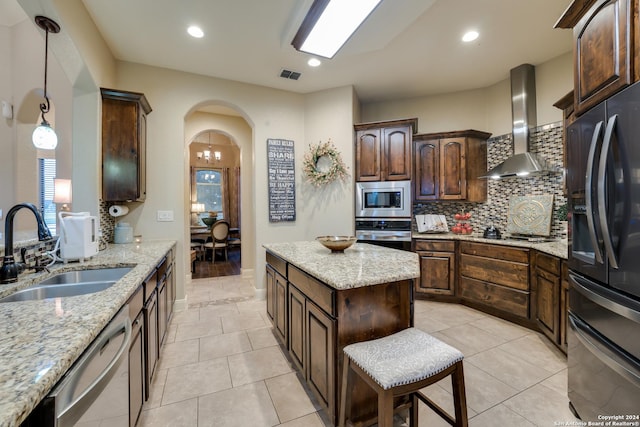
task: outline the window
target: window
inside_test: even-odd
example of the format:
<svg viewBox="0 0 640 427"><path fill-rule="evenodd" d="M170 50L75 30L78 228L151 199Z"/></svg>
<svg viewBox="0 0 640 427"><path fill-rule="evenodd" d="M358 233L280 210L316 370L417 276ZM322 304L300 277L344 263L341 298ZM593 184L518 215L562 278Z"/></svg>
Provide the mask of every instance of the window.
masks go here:
<svg viewBox="0 0 640 427"><path fill-rule="evenodd" d="M53 235L56 235L56 206L53 202L54 186L54 179L56 175L56 160L52 159L38 158L39 174L39 187L38 185L39 203L40 211L45 223Z"/></svg>
<svg viewBox="0 0 640 427"><path fill-rule="evenodd" d="M216 211L218 220L224 218L223 189L223 176L221 170L202 168L196 168L192 176L193 181L192 184L193 193L192 198L194 202L203 203L205 206L205 212L199 217L208 216L210 211Z"/></svg>

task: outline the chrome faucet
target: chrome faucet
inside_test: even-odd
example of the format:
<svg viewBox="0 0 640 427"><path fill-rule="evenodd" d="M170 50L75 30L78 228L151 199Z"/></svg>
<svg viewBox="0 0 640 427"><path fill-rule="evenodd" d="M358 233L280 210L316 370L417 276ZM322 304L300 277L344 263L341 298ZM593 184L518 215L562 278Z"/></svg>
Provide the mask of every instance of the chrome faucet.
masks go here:
<svg viewBox="0 0 640 427"><path fill-rule="evenodd" d="M36 218L38 229L38 239L42 241L53 238L51 234L36 206L30 203L22 203L14 206L7 212L5 223L5 245L3 263L0 269L0 284L12 283L17 281L18 274L24 269L24 263L16 263L14 259L13 250L13 220L16 213L22 208L26 208L33 212Z"/></svg>

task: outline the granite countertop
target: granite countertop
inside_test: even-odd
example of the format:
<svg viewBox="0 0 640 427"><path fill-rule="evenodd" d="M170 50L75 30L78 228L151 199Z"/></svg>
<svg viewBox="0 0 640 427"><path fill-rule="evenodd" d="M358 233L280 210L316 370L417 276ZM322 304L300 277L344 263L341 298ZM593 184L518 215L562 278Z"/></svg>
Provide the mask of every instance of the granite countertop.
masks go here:
<svg viewBox="0 0 640 427"><path fill-rule="evenodd" d="M320 243L316 241L299 241L301 242L273 243L262 245L265 249L306 272L317 279L338 290L354 288L417 278L421 275L417 253L386 248L369 244L357 243L342 253L332 253Z"/></svg>
<svg viewBox="0 0 640 427"><path fill-rule="evenodd" d="M0 337L0 427L18 426L73 364L174 245L176 241L160 240L133 244L110 245L93 258L81 263L56 264L50 268L50 272L24 273L16 284L0 285L0 298L57 273L71 270L130 266L134 268L109 289L93 294L36 301L0 303L0 317L2 321Z"/></svg>
<svg viewBox="0 0 640 427"><path fill-rule="evenodd" d="M453 240L468 241L491 244L496 244L524 248L534 249L564 259L568 259L568 239L561 239L548 242L531 242L522 240L500 239L487 239L474 234L468 235L463 235L451 233L422 233L412 232L412 239L443 240Z"/></svg>

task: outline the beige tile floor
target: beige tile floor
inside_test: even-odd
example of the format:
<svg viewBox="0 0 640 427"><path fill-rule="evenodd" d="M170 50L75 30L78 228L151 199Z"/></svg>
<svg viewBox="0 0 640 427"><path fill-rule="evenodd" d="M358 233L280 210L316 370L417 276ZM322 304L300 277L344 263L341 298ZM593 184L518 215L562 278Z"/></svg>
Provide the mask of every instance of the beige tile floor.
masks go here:
<svg viewBox="0 0 640 427"><path fill-rule="evenodd" d="M145 404L139 423L141 427L161 426L174 427L240 427L245 426L322 427L326 425L318 412L320 408L311 400L272 334L266 311L265 301L254 300L252 284L237 275L196 280L187 285L188 310L175 313L164 345L149 399ZM554 426L576 420L568 409L566 357L540 334L464 306L416 300L415 325L461 350L465 355L464 365L470 426ZM446 379L424 390L447 411L453 411L450 380ZM420 426L448 426L422 404Z"/></svg>

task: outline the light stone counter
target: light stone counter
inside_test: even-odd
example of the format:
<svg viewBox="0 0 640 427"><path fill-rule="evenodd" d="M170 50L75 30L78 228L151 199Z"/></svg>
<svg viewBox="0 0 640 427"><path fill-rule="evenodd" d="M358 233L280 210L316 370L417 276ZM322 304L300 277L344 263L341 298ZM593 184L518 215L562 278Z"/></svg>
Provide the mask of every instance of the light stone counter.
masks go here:
<svg viewBox="0 0 640 427"><path fill-rule="evenodd" d="M558 240L550 242L543 242L539 243L520 240L500 239L487 239L474 234L468 235L462 235L451 233L419 233L415 232L411 234L413 239L442 240L452 240L469 241L482 243L502 245L523 248L527 248L534 249L564 259L568 259L568 243L567 239Z"/></svg>
<svg viewBox="0 0 640 427"><path fill-rule="evenodd" d="M47 300L0 303L0 379L0 427L18 426L59 380L90 344L176 242L165 240L133 244L111 245L90 260L80 263L56 264L47 272L22 274L18 283L0 286L0 297L14 292L57 273L72 270L108 267L133 266L132 270L109 289L93 294Z"/></svg>
<svg viewBox="0 0 640 427"><path fill-rule="evenodd" d="M317 279L338 290L347 289L418 278L420 274L419 261L416 253L398 250L362 243L356 243L342 253L333 253L317 241L299 241L301 242L272 243L262 245L266 250L289 262Z"/></svg>

